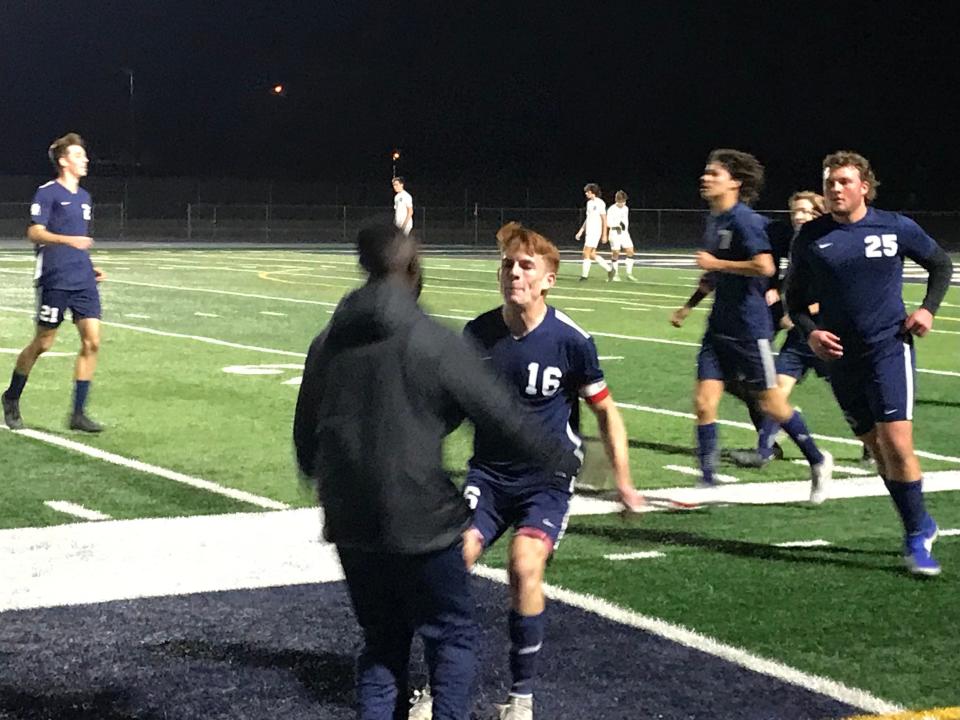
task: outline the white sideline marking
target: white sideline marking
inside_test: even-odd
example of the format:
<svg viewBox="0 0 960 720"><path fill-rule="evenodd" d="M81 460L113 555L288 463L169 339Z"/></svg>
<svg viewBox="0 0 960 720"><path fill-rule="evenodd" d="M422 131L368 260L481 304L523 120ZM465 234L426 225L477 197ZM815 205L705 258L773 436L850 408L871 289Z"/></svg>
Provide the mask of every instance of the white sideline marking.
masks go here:
<svg viewBox="0 0 960 720"><path fill-rule="evenodd" d="M110 520L111 516L85 507L68 501L45 501L44 505L49 507L54 510L86 520L97 521Z"/></svg>
<svg viewBox="0 0 960 720"><path fill-rule="evenodd" d="M877 475L873 471L851 466L839 465L835 464L833 469L835 473L838 472L856 476L866 476ZM799 459L795 459L791 461L794 464L808 467L809 465L806 460Z"/></svg>
<svg viewBox="0 0 960 720"><path fill-rule="evenodd" d="M268 311L260 311L260 314L263 315L283 317L287 316L287 313Z"/></svg>
<svg viewBox="0 0 960 720"><path fill-rule="evenodd" d="M276 375L283 374L283 370L303 370L303 364L281 363L268 363L270 364L252 365L232 365L223 368L223 372L231 374L246 375Z"/></svg>
<svg viewBox="0 0 960 720"><path fill-rule="evenodd" d="M831 543L822 539L814 539L816 540L804 541L794 541L778 543L773 544L775 547L788 548L792 548L796 547L799 548L822 547L831 546Z"/></svg>
<svg viewBox="0 0 960 720"><path fill-rule="evenodd" d="M623 311L651 312L651 308L645 307L635 306L637 307L620 307L619 309Z"/></svg>
<svg viewBox="0 0 960 720"><path fill-rule="evenodd" d="M181 473L158 466L125 457L52 434L30 429L12 431L17 435L26 437L124 467L160 477L266 509L277 510L289 509L288 505L274 500Z"/></svg>
<svg viewBox="0 0 960 720"><path fill-rule="evenodd" d="M700 343L696 343L684 341L669 340L661 338L654 338L642 336L634 336L621 334L600 332L592 332L588 331L592 336L599 337L608 337L618 339L632 340L655 343L692 347L700 348Z"/></svg>
<svg viewBox="0 0 960 720"><path fill-rule="evenodd" d="M305 353L272 349L230 342L208 337L162 331L144 327L112 322L102 322L101 324L153 335L192 340L208 344L269 354L306 358Z"/></svg>
<svg viewBox="0 0 960 720"><path fill-rule="evenodd" d="M918 368L916 372L937 375L955 377L960 377L960 372L945 371L939 370L924 369Z"/></svg>
<svg viewBox="0 0 960 720"><path fill-rule="evenodd" d="M199 317L206 317L215 318L220 317L218 314L202 312L197 311L194 314Z"/></svg>
<svg viewBox="0 0 960 720"><path fill-rule="evenodd" d="M610 360L608 361L623 360L624 356L598 356L598 360Z"/></svg>
<svg viewBox="0 0 960 720"><path fill-rule="evenodd" d="M939 529L939 535L944 537L955 536L960 536L960 529Z"/></svg>
<svg viewBox="0 0 960 720"><path fill-rule="evenodd" d="M150 319L150 316L148 315L133 313L126 313L122 316L129 318L138 319Z"/></svg>
<svg viewBox="0 0 960 720"><path fill-rule="evenodd" d="M663 466L663 469L674 471L683 474L691 476L700 477L702 473L699 468L670 464ZM736 483L740 482L739 478L728 475L714 473L714 478L721 483Z"/></svg>
<svg viewBox="0 0 960 720"><path fill-rule="evenodd" d="M696 416L690 413L628 403L616 402L616 406L621 408L650 413L690 419L695 420ZM960 457L950 456L915 449L915 455L925 458L960 464ZM860 441L854 438L839 437L810 433L815 439L850 445L863 445ZM756 430L752 424L744 422L716 419L716 423L721 425L740 428L749 430L755 434Z"/></svg>
<svg viewBox="0 0 960 720"><path fill-rule="evenodd" d="M75 353L49 351L40 355L40 358L47 357L71 357L75 356ZM6 354L19 355L22 351L23 348L0 348L0 354Z"/></svg>
<svg viewBox="0 0 960 720"><path fill-rule="evenodd" d="M722 642L675 624L623 608L600 598L575 592L548 584L543 584L544 592L551 599L577 607L617 623L636 628L698 651L709 654L752 671L775 678L873 713L889 714L901 711L900 707L860 689L850 687L836 681L804 672L779 662L755 655L743 649ZM479 576L505 584L508 583L506 571L477 565L474 572Z"/></svg>
<svg viewBox="0 0 960 720"><path fill-rule="evenodd" d="M337 303L315 300L274 296L252 293L204 288L179 286L124 280L112 280L113 283L172 290L192 292L200 292L250 298L270 300L281 302L285 302L336 307Z"/></svg>
<svg viewBox="0 0 960 720"><path fill-rule="evenodd" d="M579 312L594 312L594 309L586 308L569 307L565 307L564 310L574 311Z"/></svg>
<svg viewBox="0 0 960 720"><path fill-rule="evenodd" d="M613 561L621 561L639 559L652 559L665 557L665 553L658 551L637 551L637 552L614 554L607 554L603 556L605 559Z"/></svg>

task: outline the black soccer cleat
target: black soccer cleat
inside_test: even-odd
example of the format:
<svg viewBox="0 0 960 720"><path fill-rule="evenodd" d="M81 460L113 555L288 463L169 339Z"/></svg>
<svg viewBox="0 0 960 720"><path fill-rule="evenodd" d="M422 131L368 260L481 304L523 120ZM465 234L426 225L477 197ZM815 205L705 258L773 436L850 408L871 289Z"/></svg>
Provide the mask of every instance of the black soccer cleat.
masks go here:
<svg viewBox="0 0 960 720"><path fill-rule="evenodd" d="M71 414L69 422L69 429L90 433L101 433L104 427L87 416L82 412Z"/></svg>
<svg viewBox="0 0 960 720"><path fill-rule="evenodd" d="M762 457L756 449L740 450L734 450L730 451L729 456L732 462L739 467L756 468L760 468L764 467L772 461L782 459L783 455L782 449L778 443L774 443L771 456Z"/></svg>
<svg viewBox="0 0 960 720"><path fill-rule="evenodd" d="M19 407L19 399L8 399L5 392L0 397L0 402L2 402L4 421L7 427L11 430L18 430L23 429L24 425L22 419Z"/></svg>

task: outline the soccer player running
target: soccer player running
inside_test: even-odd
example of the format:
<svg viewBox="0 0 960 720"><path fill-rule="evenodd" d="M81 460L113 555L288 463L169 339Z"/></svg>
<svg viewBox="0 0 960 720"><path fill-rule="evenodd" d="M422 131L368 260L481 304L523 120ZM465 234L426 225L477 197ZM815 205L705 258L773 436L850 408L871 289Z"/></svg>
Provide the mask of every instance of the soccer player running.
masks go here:
<svg viewBox="0 0 960 720"><path fill-rule="evenodd" d="M412 196L404 189L405 181L403 177L394 177L392 180L392 187L395 193L394 202L394 225L406 235L411 234L413 227L413 203Z"/></svg>
<svg viewBox="0 0 960 720"><path fill-rule="evenodd" d="M770 342L773 332L773 323L765 297L769 279L776 271L772 250L765 231L767 220L747 206L756 198L763 183L763 167L752 155L732 149L716 149L709 155L701 181L701 195L710 207L705 236L705 249L697 252L697 263L703 270L714 274L715 298L698 357L694 401L697 419L697 451L703 486L714 486L718 448L716 424L717 412L726 379L739 381L755 395L759 409L781 426L798 446L811 468L811 503L821 503L832 474L833 459L830 454L817 448L801 415L791 407L777 382Z"/></svg>
<svg viewBox="0 0 960 720"><path fill-rule="evenodd" d="M767 301L774 313L774 323L780 321L786 325L788 332L776 359L777 383L788 398L797 383L801 382L811 369L820 377L826 377L827 365L813 353L803 336L784 313L779 288L771 287L767 292ZM775 439L781 426L759 411L751 397L745 396L743 400L747 403L751 417L758 431L757 449L730 451L730 459L736 464L743 467L763 467L776 458L782 458L783 454ZM823 197L811 191L799 191L792 194L788 201L792 231L787 240L787 251L780 254L787 256L793 239L805 223L826 213ZM816 304L810 306L811 314L818 312Z"/></svg>
<svg viewBox="0 0 960 720"><path fill-rule="evenodd" d="M868 160L853 151L838 151L823 160L824 192L830 214L806 224L795 240L786 291L788 311L818 357L829 362L829 380L835 396L854 433L870 448L905 529L904 560L911 573L936 576L942 569L930 552L938 533L937 524L924 507L921 467L914 451L912 417L914 397L915 358L913 336L923 337L932 327L933 319L948 289L953 267L948 254L910 218L871 207L879 183ZM927 293L920 307L907 315L902 296L903 257L909 257L928 271ZM812 301L819 301L820 318L813 319L808 307Z"/></svg>
<svg viewBox="0 0 960 720"><path fill-rule="evenodd" d="M626 275L629 281L637 281L633 274L634 256L634 247L629 230L629 209L626 204L628 198L626 193L619 189L615 195L615 204L607 209L608 238L611 249L611 260L613 268L613 274L612 281L620 282L619 267L621 249L626 254Z"/></svg>
<svg viewBox="0 0 960 720"><path fill-rule="evenodd" d="M582 442L575 427L581 397L597 417L601 439L611 464L621 499L628 509L639 509L644 502L633 486L630 474L626 428L603 377L593 339L566 315L545 302L548 291L555 285L560 253L548 239L513 222L497 233L502 257L499 275L503 304L468 323L464 331L503 379L551 431L580 453ZM464 556L469 566L510 527L515 528L509 554L510 602L509 627L512 682L508 703L500 708L502 719L517 720L532 718L536 667L544 636L545 604L542 582L546 563L564 533L574 483L560 484L540 467L505 451L492 435L478 428L463 494L474 509L473 527L465 534Z"/></svg>
<svg viewBox="0 0 960 720"><path fill-rule="evenodd" d="M31 222L26 237L35 245L36 259L35 279L37 296L36 332L33 339L18 355L9 386L1 397L5 424L12 430L24 428L19 402L30 373L38 358L53 346L58 330L68 309L80 335L81 345L75 364L74 404L67 423L70 429L93 433L101 432L103 427L85 414L86 402L97 363L100 341L101 306L97 283L103 279L103 274L93 266L88 252L94 241L88 236L88 227L92 217L92 202L90 194L78 184L87 174L88 160L83 139L77 133L69 133L51 143L47 153L58 174L57 178L39 187L31 204Z"/></svg>
<svg viewBox="0 0 960 720"><path fill-rule="evenodd" d="M591 264L595 260L608 274L607 280L612 279L614 273L613 266L605 259L596 253L599 243L608 243L608 231L606 211L606 205L600 196L600 187L594 183L588 183L584 188L584 193L587 200L586 206L585 219L575 236L578 241L585 236L582 256L583 258L580 282L588 280Z"/></svg>

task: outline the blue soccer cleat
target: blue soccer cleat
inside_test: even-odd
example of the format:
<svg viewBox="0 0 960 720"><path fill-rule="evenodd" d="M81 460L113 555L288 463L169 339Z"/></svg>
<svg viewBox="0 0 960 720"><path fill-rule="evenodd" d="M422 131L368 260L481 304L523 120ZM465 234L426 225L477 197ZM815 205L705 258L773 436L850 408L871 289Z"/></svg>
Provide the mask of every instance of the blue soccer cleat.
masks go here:
<svg viewBox="0 0 960 720"><path fill-rule="evenodd" d="M941 574L941 566L932 556L932 547L938 536L938 527L933 518L928 515L920 532L906 537L905 544L904 560L909 571L915 575L934 576Z"/></svg>

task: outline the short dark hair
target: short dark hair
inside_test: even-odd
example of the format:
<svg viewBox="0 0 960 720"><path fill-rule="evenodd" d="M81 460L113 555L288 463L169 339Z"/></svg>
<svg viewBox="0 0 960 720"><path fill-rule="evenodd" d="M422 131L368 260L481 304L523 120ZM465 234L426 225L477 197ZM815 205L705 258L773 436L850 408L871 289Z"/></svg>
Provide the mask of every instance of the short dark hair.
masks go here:
<svg viewBox="0 0 960 720"><path fill-rule="evenodd" d="M60 158L66 156L69 147L76 145L81 147L85 147L84 141L80 135L74 132L70 132L53 141L48 149L48 157L59 175L61 168L58 162Z"/></svg>
<svg viewBox="0 0 960 720"><path fill-rule="evenodd" d="M401 184L401 185L405 185L405 178L401 176L396 176L394 177L393 177L391 182L397 182Z"/></svg>
<svg viewBox="0 0 960 720"><path fill-rule="evenodd" d="M584 187L584 192L591 192L598 197L600 194L600 188L598 184L594 183L587 183Z"/></svg>
<svg viewBox="0 0 960 720"><path fill-rule="evenodd" d="M411 237L405 235L392 225L376 225L363 228L359 232L357 238L357 248L360 264L369 275L374 278L381 278L404 267L403 257L411 254L410 245L416 246L416 241Z"/></svg>
<svg viewBox="0 0 960 720"><path fill-rule="evenodd" d="M748 153L728 148L722 148L711 151L706 164L717 163L725 167L733 179L741 183L739 194L740 200L746 204L750 205L757 199L764 183L764 167L754 156Z"/></svg>

